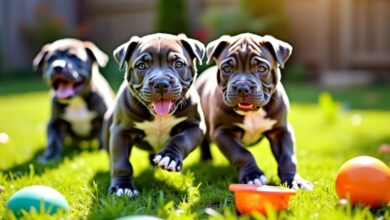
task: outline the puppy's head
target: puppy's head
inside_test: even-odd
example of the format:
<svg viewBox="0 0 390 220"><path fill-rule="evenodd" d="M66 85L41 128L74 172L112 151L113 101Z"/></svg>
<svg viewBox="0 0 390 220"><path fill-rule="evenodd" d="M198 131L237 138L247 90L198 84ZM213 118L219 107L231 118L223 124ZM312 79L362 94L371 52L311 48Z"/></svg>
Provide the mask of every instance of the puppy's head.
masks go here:
<svg viewBox="0 0 390 220"><path fill-rule="evenodd" d="M108 60L107 54L105 54L92 43L87 41L82 41L75 39L61 39L50 44L46 44L37 55L33 61L33 69L40 73L46 82L50 85L54 92L56 99L62 102L66 102L84 92L88 91L90 88L90 82L93 69L98 68L95 63L101 66L105 66Z"/></svg>
<svg viewBox="0 0 390 220"><path fill-rule="evenodd" d="M248 33L235 36L224 36L208 44L206 50L208 61L215 59L218 69L217 79L220 87L223 92L223 98L226 105L235 109L236 112L241 113L256 111L263 106L269 103L271 96L280 80L280 68L283 68L285 63L291 55L292 49L290 45L271 36L260 36Z"/></svg>
<svg viewBox="0 0 390 220"><path fill-rule="evenodd" d="M136 36L132 37L128 42L119 46L114 52L114 56L116 60L120 65L120 69L125 71L125 78L131 91L136 98L147 107L152 114L162 116L174 113L177 107L183 99L188 90L193 83L196 73L195 59L201 62L205 49L203 44L196 40L188 38L182 34L176 36L167 34L159 33L145 36L141 38Z"/></svg>

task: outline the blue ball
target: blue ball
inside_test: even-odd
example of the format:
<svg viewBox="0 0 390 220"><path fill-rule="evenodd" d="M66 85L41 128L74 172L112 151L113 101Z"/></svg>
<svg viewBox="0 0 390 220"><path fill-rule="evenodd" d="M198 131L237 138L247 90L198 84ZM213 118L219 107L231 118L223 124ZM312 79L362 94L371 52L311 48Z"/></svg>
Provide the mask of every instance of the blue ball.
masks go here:
<svg viewBox="0 0 390 220"><path fill-rule="evenodd" d="M34 209L38 212L44 211L50 214L55 214L59 210L69 211L69 205L63 195L56 190L50 187L41 185L35 185L33 186L26 187L19 190L10 197L7 203L7 209L11 210L17 216L21 216L21 210L24 210L28 212L33 209ZM41 211L41 207L45 209Z"/></svg>

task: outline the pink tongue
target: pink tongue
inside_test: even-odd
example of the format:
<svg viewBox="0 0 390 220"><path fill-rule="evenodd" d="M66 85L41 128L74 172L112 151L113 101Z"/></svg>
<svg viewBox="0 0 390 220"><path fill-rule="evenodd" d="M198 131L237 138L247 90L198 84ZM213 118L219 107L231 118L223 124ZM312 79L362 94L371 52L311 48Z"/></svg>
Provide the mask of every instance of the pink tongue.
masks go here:
<svg viewBox="0 0 390 220"><path fill-rule="evenodd" d="M160 99L152 104L155 112L156 112L157 115L162 116L168 115L172 106L172 101L168 100Z"/></svg>
<svg viewBox="0 0 390 220"><path fill-rule="evenodd" d="M239 107L243 109L252 109L253 107L253 105L251 104L243 103L239 103Z"/></svg>
<svg viewBox="0 0 390 220"><path fill-rule="evenodd" d="M61 99L65 99L73 96L74 94L73 83L70 83L60 82L56 91L56 96Z"/></svg>

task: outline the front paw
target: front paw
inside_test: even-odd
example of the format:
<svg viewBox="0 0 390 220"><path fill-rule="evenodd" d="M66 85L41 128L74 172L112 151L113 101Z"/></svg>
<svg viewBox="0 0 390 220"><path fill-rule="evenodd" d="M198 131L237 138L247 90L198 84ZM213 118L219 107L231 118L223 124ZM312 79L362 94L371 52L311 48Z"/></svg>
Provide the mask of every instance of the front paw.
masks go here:
<svg viewBox="0 0 390 220"><path fill-rule="evenodd" d="M112 184L109 189L109 193L112 195L115 195L121 197L121 196L134 197L139 195L139 192L132 183L123 183L119 184Z"/></svg>
<svg viewBox="0 0 390 220"><path fill-rule="evenodd" d="M260 185L265 185L269 182L268 181L265 175L261 172L256 172L252 173L245 175L240 178L240 183L253 185L257 185L262 186Z"/></svg>
<svg viewBox="0 0 390 220"><path fill-rule="evenodd" d="M308 180L304 179L298 175L295 175L293 179L291 180L281 181L287 183L287 185L291 188L296 190L300 189L305 190L312 191L314 188L313 184Z"/></svg>
<svg viewBox="0 0 390 220"><path fill-rule="evenodd" d="M154 157L153 162L160 167L168 171L172 171L177 172L181 171L182 167L183 167L182 160L177 156L176 156L172 153L164 152L160 152Z"/></svg>
<svg viewBox="0 0 390 220"><path fill-rule="evenodd" d="M53 161L60 159L60 153L50 153L44 152L46 153L41 154L37 159L38 162L42 164L46 164Z"/></svg>

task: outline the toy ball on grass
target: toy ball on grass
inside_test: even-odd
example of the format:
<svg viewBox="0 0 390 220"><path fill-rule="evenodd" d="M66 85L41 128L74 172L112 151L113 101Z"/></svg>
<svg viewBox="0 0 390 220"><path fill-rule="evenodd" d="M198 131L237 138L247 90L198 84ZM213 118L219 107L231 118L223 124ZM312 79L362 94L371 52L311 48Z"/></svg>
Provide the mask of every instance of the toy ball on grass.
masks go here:
<svg viewBox="0 0 390 220"><path fill-rule="evenodd" d="M37 212L44 211L50 214L55 214L59 210L69 211L69 205L65 198L56 190L50 187L46 186L38 185L34 185L36 186L31 186L23 188L18 191L11 196L7 203L7 208L12 211L15 215L20 216L23 209L28 212L35 209ZM42 207L45 210L41 210Z"/></svg>
<svg viewBox="0 0 390 220"><path fill-rule="evenodd" d="M254 212L258 212L266 215L268 210L274 210L278 211L283 210L288 208L289 197L296 194L295 190L280 187L264 185L260 186L244 184L232 184L229 186L229 190L234 192L235 202L236 207L237 211L241 214L248 214Z"/></svg>
<svg viewBox="0 0 390 220"><path fill-rule="evenodd" d="M375 158L367 156L360 156L349 160L342 165L337 173L335 186L337 194L340 199L348 199L352 205L360 204L372 207L373 208L377 208L384 204L390 203L390 168L387 167L385 163Z"/></svg>
<svg viewBox="0 0 390 220"><path fill-rule="evenodd" d="M384 154L390 154L390 145L388 144L382 144L378 149L379 153Z"/></svg>

